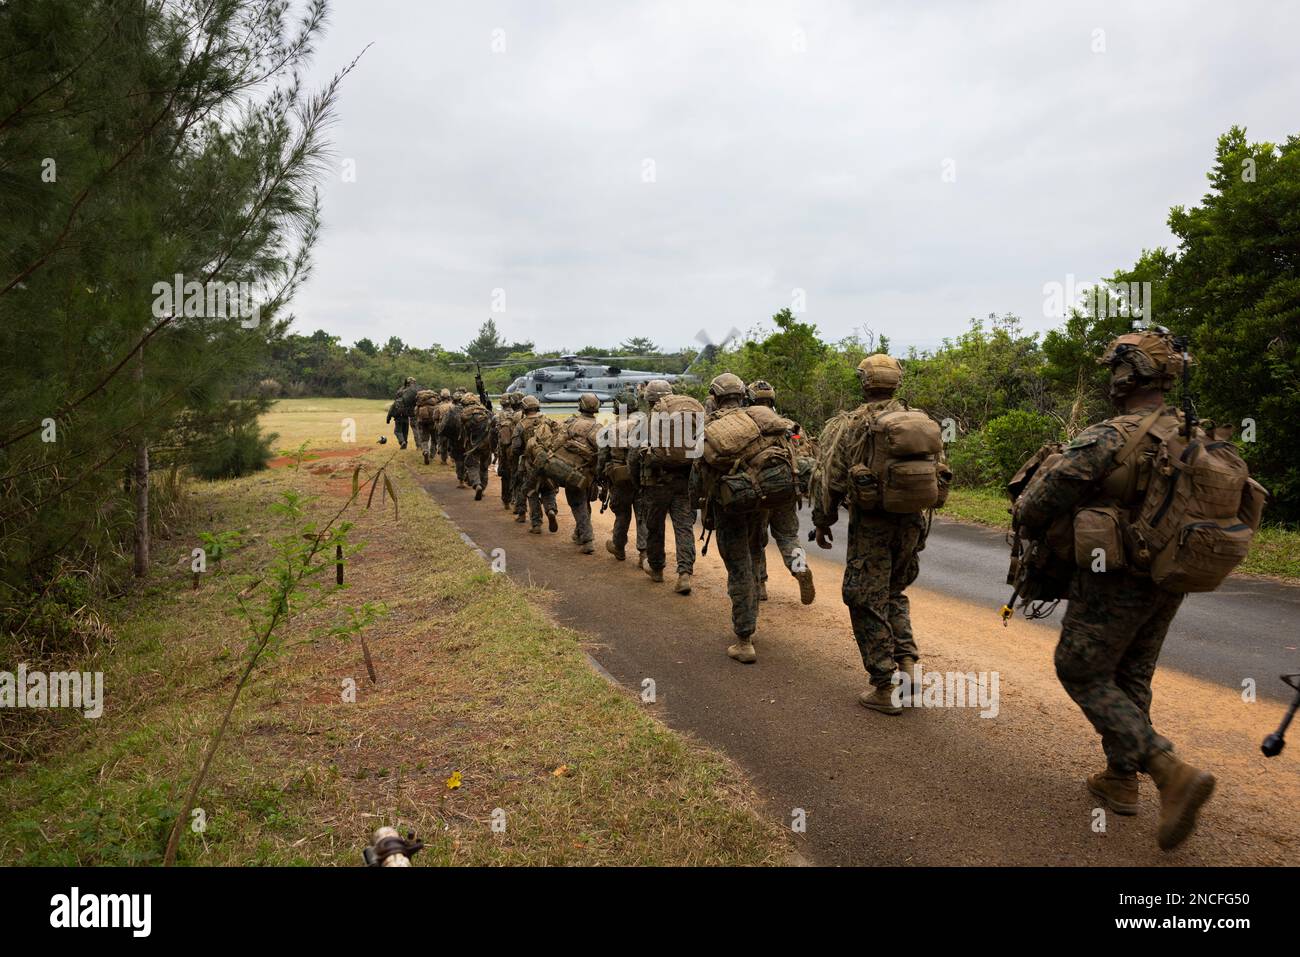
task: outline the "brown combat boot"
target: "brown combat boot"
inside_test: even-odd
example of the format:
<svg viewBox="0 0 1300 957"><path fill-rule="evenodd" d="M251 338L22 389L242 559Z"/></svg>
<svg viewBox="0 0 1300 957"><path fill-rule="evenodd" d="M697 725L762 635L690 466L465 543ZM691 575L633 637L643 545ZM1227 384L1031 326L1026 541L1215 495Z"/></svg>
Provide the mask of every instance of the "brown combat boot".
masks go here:
<svg viewBox="0 0 1300 957"><path fill-rule="evenodd" d="M873 687L871 691L861 693L858 698L859 704L868 709L892 716L901 715L903 708L894 701L894 688L891 684L879 687Z"/></svg>
<svg viewBox="0 0 1300 957"><path fill-rule="evenodd" d="M910 704L912 696L920 694L917 684L917 659L909 656L905 656L897 661L897 667L903 676L901 686L902 690L901 701Z"/></svg>
<svg viewBox="0 0 1300 957"><path fill-rule="evenodd" d="M553 533L558 531L558 524L556 512L552 510L548 510L546 514L547 518L549 531Z"/></svg>
<svg viewBox="0 0 1300 957"><path fill-rule="evenodd" d="M530 526L529 533L534 534L540 535L542 533L541 524L535 524Z"/></svg>
<svg viewBox="0 0 1300 957"><path fill-rule="evenodd" d="M518 523L522 524L527 522L527 517L525 513L516 513L514 521Z"/></svg>
<svg viewBox="0 0 1300 957"><path fill-rule="evenodd" d="M1216 781L1213 775L1183 762L1170 751L1158 751L1147 759L1146 770L1158 786L1161 802L1161 810L1157 834L1158 846L1165 851L1174 849L1190 836L1195 828L1198 811L1213 793Z"/></svg>
<svg viewBox="0 0 1300 957"><path fill-rule="evenodd" d="M677 581L674 590L677 593L683 595L689 595L691 591L691 574L684 572L678 575Z"/></svg>
<svg viewBox="0 0 1300 957"><path fill-rule="evenodd" d="M645 551L638 549L638 568L642 570L646 570L645 559Z"/></svg>
<svg viewBox="0 0 1300 957"><path fill-rule="evenodd" d="M800 592L800 599L802 604L807 605L812 604L815 598L815 591L811 568L805 568L794 575L799 584Z"/></svg>
<svg viewBox="0 0 1300 957"><path fill-rule="evenodd" d="M1126 772L1108 765L1105 770L1090 775L1087 779L1087 785L1089 792L1117 814L1128 816L1138 813L1138 780L1135 772Z"/></svg>
<svg viewBox="0 0 1300 957"><path fill-rule="evenodd" d="M625 548L616 547L612 539L608 539L605 544L606 550L619 561L624 561L626 557Z"/></svg>
<svg viewBox="0 0 1300 957"><path fill-rule="evenodd" d="M728 656L741 663L748 664L755 663L757 659L756 652L750 636L738 637L737 641L729 646L727 650Z"/></svg>
<svg viewBox="0 0 1300 957"><path fill-rule="evenodd" d="M765 582L761 581L757 583L757 597L759 601L767 601L768 599L767 591Z"/></svg>
<svg viewBox="0 0 1300 957"><path fill-rule="evenodd" d="M483 486L475 486L475 500L477 501L482 500L483 496L484 488Z"/></svg>
<svg viewBox="0 0 1300 957"><path fill-rule="evenodd" d="M646 566L646 571L652 582L663 582L664 578L662 568L656 569Z"/></svg>
<svg viewBox="0 0 1300 957"><path fill-rule="evenodd" d="M581 554L592 554L596 551L593 542L588 541L580 543L580 547L579 550Z"/></svg>

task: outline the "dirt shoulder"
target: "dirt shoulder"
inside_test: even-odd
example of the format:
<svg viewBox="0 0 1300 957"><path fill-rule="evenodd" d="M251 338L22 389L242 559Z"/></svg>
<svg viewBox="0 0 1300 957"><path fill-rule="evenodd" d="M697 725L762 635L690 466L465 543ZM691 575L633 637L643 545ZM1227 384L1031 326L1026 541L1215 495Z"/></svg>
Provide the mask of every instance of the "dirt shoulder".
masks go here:
<svg viewBox="0 0 1300 957"><path fill-rule="evenodd" d="M896 719L866 712L855 701L866 682L839 592L842 566L811 556L819 594L813 606L800 605L796 586L769 545L770 600L761 606L757 665L739 666L724 654L731 637L724 569L713 551L697 559L693 594L675 596L671 579L655 585L630 562L618 563L601 547L611 525L611 514L596 515L597 554L582 556L569 540L573 522L562 505L559 532L533 537L501 508L494 479L484 500L476 503L443 466L424 467L413 459L405 463L482 549L500 552L515 580L547 588L557 619L593 635L591 654L630 690L654 681L656 715L730 755L749 773L772 819L790 828L800 816L807 829L793 836L805 858L820 864L1283 865L1300 849L1300 783L1291 766L1263 759L1257 745L1281 715L1273 701L1248 702L1232 690L1164 667L1156 674L1153 719L1188 759L1215 772L1220 783L1197 834L1174 854L1161 854L1154 842L1159 797L1148 779L1141 784L1141 814L1136 818L1109 817L1102 831L1083 779L1103 763L1097 737L1055 678L1052 655L1056 633L1017 619L1004 628L991 608L921 588L908 590L924 668L944 674L998 675L998 711L984 718L979 708L935 707L909 710Z"/></svg>
<svg viewBox="0 0 1300 957"><path fill-rule="evenodd" d="M609 684L585 660L580 633L553 622L539 606L549 597L494 573L400 468L395 470L400 518L389 508L355 509L352 538L366 547L347 567L348 591L293 625L284 653L256 673L199 798L203 829L185 834L180 860L189 864L357 864L369 834L381 823L415 831L427 844L419 864L774 864L788 861L791 847L780 828L755 813L753 792L733 764L657 722L636 697ZM198 531L245 527L250 545L224 560L231 576L254 576L269 558L270 507L287 487L317 496L320 512L337 508L350 492L353 458L333 457L193 490L194 533L160 543L150 589L114 609L115 648L85 668L105 671L106 708L98 721L58 714L57 748L28 763L6 766L0 780L0 864L156 864L185 785L198 765L200 747L229 695L244 644L224 586L211 573L191 592L188 555ZM370 684L358 645L325 634L344 604L384 601L389 613L366 632L379 683Z"/></svg>

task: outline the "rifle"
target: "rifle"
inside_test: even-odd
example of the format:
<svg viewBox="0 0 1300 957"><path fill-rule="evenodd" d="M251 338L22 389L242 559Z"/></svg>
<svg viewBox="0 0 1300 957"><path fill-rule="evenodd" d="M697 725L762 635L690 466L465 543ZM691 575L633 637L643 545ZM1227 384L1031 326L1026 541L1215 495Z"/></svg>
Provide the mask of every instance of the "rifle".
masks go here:
<svg viewBox="0 0 1300 957"><path fill-rule="evenodd" d="M1189 343L1189 336L1183 335L1174 337L1173 346L1181 353L1182 363L1180 399L1185 422L1183 435L1190 440L1199 421L1190 384L1190 372L1191 358L1188 351Z"/></svg>
<svg viewBox="0 0 1300 957"><path fill-rule="evenodd" d="M1286 712L1277 730L1266 737L1261 746L1262 753L1267 757L1275 757L1282 753L1285 746L1285 733L1300 706L1300 673L1280 676L1282 681L1297 692Z"/></svg>

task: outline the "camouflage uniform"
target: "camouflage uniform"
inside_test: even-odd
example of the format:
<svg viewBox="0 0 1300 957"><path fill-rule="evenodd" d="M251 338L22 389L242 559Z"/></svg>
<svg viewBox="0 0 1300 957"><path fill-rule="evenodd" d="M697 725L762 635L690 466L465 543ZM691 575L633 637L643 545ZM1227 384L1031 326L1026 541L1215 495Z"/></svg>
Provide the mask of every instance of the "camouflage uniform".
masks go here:
<svg viewBox="0 0 1300 957"><path fill-rule="evenodd" d="M769 540L768 533L769 528L779 550L785 565L791 572L795 574L795 561L803 552L799 539L799 531L800 525L795 501L786 504L762 513L759 522L759 549L755 557L755 570L756 582L765 583L768 578L766 564L766 547Z"/></svg>
<svg viewBox="0 0 1300 957"><path fill-rule="evenodd" d="M572 539L586 553L593 552L594 532L591 515L591 503L596 493L596 483L593 476L586 490L570 486L565 487L565 498L573 516L575 527ZM600 428L595 418L595 412L599 407L599 400L592 392L581 396L579 405L580 413L567 419L563 428L566 438L585 440L591 449L593 464L599 450L596 435Z"/></svg>
<svg viewBox="0 0 1300 957"><path fill-rule="evenodd" d="M514 407L515 400L508 397L503 397L503 409L497 414L495 426L497 437L497 474L500 480L501 498L504 507L510 509L513 504L516 465L514 453L510 446L510 441L504 437L508 434L512 439L514 431L519 427L520 412Z"/></svg>
<svg viewBox="0 0 1300 957"><path fill-rule="evenodd" d="M878 509L864 510L850 504L846 562L841 598L849 609L854 637L873 688L889 687L898 662L905 658L920 659L910 623L910 607L905 590L919 574L919 553L925 546L926 526L923 514L894 514ZM904 404L888 395L875 395L854 412L861 418L842 435L838 448L853 448L856 443L855 429L867 428L868 417L905 408ZM828 503L814 501L813 524L821 529L835 525L844 493L831 492ZM833 457L827 478L837 487L847 486L847 469L853 464L842 454Z"/></svg>
<svg viewBox="0 0 1300 957"><path fill-rule="evenodd" d="M665 543L666 523L671 519L674 535L677 574L692 574L695 557L694 525L696 515L688 490L690 467L681 469L668 468L650 460L642 448L630 450L628 458L639 489L646 528L645 540L646 562L652 571L662 571L666 564Z"/></svg>
<svg viewBox="0 0 1300 957"><path fill-rule="evenodd" d="M1172 749L1171 743L1156 732L1150 722L1151 682L1165 636L1184 596L1156 588L1149 576L1126 568L1094 573L1090 568L1076 568L1072 576L1068 606L1054 657L1058 679L1100 735L1109 766L1121 772L1143 771L1148 754ZM1062 457L1025 490L1015 506L1018 519L1026 529L1044 529L1058 516L1071 513L1097 496L1098 485L1116 466L1115 458L1127 439L1110 420L1084 430L1065 448ZM1152 411L1154 404L1133 412Z"/></svg>
<svg viewBox="0 0 1300 957"><path fill-rule="evenodd" d="M628 540L631 523L634 517L636 521L635 543L638 552L644 552L646 545L646 527L642 514L642 505L637 484L630 477L623 481L614 481L609 476L611 468L628 465L629 445L628 433L635 428L635 422L640 413L633 413L621 420L618 426L610 432L612 440L601 448L598 456L597 473L608 488L607 506L615 514L611 540L613 554L622 555Z"/></svg>
<svg viewBox="0 0 1300 957"><path fill-rule="evenodd" d="M520 422L520 426L512 439L512 452L519 465L517 482L517 513L523 515L522 507L526 504L531 527L540 530L543 513L552 517L557 511L556 490L552 482L533 470L527 463L523 455L526 444L541 417L540 411L526 409Z"/></svg>
<svg viewBox="0 0 1300 957"><path fill-rule="evenodd" d="M390 406L386 419L386 424L390 422L394 423L394 433L400 448L405 449L407 445L408 437L409 417L404 408L402 400L402 393L399 392Z"/></svg>

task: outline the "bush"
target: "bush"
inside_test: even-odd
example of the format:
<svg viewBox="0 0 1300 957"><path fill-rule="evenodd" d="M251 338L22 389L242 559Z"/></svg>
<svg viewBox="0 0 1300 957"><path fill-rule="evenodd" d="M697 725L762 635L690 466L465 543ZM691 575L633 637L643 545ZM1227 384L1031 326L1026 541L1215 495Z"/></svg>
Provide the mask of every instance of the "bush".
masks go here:
<svg viewBox="0 0 1300 957"><path fill-rule="evenodd" d="M1012 477L1022 464L1044 444L1062 438L1062 428L1056 420L1042 413L1013 410L989 421L981 431L982 450L981 455L981 470L986 477L987 484L1003 485Z"/></svg>
<svg viewBox="0 0 1300 957"><path fill-rule="evenodd" d="M214 437L201 449L196 452L191 462L191 468L196 476L209 480L237 478L265 468L273 454L271 446L278 437L277 433L263 434L255 421L233 423Z"/></svg>

